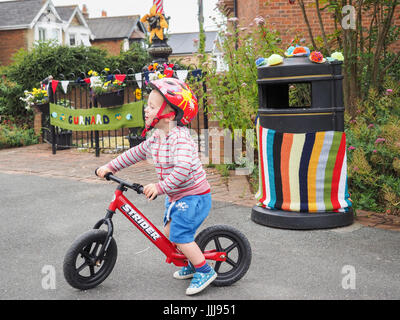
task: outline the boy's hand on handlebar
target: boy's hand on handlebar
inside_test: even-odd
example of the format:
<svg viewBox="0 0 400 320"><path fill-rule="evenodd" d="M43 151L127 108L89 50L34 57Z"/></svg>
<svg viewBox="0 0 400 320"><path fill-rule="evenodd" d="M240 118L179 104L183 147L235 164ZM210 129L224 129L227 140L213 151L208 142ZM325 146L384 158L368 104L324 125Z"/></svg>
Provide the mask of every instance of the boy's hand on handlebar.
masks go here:
<svg viewBox="0 0 400 320"><path fill-rule="evenodd" d="M106 166L101 166L103 167L99 167L96 172L99 177L104 178L106 174L111 172L112 174L112 171Z"/></svg>
<svg viewBox="0 0 400 320"><path fill-rule="evenodd" d="M149 184L145 186L144 187L143 192L145 195L149 200L153 200L158 194L158 192L155 184Z"/></svg>

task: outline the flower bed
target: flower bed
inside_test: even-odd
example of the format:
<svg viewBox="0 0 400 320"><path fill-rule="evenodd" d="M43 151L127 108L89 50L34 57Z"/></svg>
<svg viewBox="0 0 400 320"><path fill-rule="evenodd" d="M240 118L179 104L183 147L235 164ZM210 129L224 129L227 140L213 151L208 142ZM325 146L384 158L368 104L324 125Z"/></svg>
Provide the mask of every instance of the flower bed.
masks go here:
<svg viewBox="0 0 400 320"><path fill-rule="evenodd" d="M351 119L347 114L346 125L348 167L349 189L355 208L378 212L384 212L388 214L400 215L400 89L400 85L394 81L388 79L385 84L386 89L382 95L371 89L366 100L357 106L357 115Z"/></svg>

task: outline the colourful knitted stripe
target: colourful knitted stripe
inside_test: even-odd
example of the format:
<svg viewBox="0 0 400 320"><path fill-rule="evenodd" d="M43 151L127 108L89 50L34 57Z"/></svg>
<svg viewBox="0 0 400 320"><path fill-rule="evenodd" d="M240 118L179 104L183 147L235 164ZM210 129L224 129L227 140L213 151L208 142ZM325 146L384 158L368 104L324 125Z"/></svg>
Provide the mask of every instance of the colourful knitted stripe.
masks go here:
<svg viewBox="0 0 400 320"><path fill-rule="evenodd" d="M290 183L289 168L290 151L292 147L293 141L293 135L285 135L284 133L283 137L281 151L281 164L280 171L281 169L282 187L282 193L283 197L282 206L281 206L283 210L289 210L290 208L291 197L290 196Z"/></svg>
<svg viewBox="0 0 400 320"><path fill-rule="evenodd" d="M347 189L346 137L343 132L328 131L324 132L294 134L290 133L280 133L273 130L262 128L257 122L257 134L259 149L259 189L256 196L259 205L268 208L302 212L344 211L351 206Z"/></svg>

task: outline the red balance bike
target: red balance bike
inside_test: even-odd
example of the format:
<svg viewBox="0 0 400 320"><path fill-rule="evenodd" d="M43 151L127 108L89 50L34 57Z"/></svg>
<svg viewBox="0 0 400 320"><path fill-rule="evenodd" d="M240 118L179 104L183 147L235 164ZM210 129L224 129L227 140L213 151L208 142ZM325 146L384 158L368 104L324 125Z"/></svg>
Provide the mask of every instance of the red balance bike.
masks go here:
<svg viewBox="0 0 400 320"><path fill-rule="evenodd" d="M82 290L94 288L104 281L112 271L117 259L117 246L113 234L113 227L112 218L117 209L156 246L166 255L166 262L179 266L188 266L188 261L175 245L164 236L123 194L128 188L135 191L139 194L143 194L143 186L139 184L126 182L110 173L104 177L118 183L114 197L107 210L105 218L98 221L93 228L76 239L66 254L63 266L65 280L73 287ZM248 240L241 232L232 227L224 225L215 225L205 229L197 235L195 241L203 252L206 259L211 263L218 275L212 284L216 286L228 286L242 278L249 268L251 261L251 248ZM106 225L107 230L100 230L101 225Z"/></svg>

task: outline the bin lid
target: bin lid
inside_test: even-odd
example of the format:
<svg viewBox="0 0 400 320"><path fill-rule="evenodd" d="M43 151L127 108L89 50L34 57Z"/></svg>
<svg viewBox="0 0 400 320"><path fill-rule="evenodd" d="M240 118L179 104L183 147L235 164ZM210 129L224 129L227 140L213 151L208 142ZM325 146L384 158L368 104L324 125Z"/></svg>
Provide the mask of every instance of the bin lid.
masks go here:
<svg viewBox="0 0 400 320"><path fill-rule="evenodd" d="M290 58L284 58L283 63L278 65L272 66L264 66L258 67L258 80L271 80L273 79L282 80L278 78L291 77L318 76L327 76L331 77L335 75L341 75L341 67L342 63L341 61L337 61L321 63L315 63L310 61L308 57L294 57Z"/></svg>

